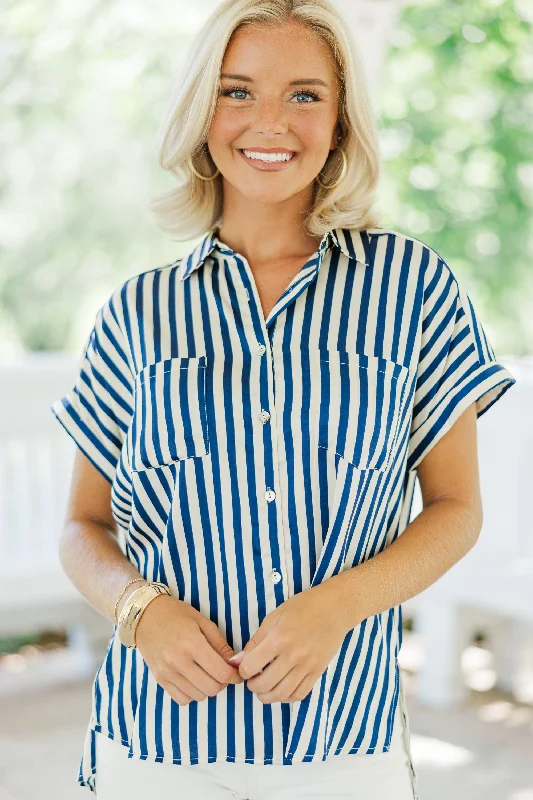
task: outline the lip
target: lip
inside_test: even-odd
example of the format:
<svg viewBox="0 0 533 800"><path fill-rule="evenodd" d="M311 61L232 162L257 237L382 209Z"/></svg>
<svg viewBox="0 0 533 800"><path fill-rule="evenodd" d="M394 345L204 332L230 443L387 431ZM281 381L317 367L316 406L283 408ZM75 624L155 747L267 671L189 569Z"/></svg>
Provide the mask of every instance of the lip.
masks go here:
<svg viewBox="0 0 533 800"><path fill-rule="evenodd" d="M299 152L291 149L283 148L274 148L252 147L245 148L238 148L242 150L246 149L253 152L270 153L279 153L286 154Z"/></svg>
<svg viewBox="0 0 533 800"><path fill-rule="evenodd" d="M271 149L259 148L245 148L253 152L274 153L294 153L294 156L289 161L281 162L270 162L270 163L249 159L244 153L242 149L237 149L241 156L248 165L260 171L282 171L287 169L296 161L299 156L298 152L289 150L282 148Z"/></svg>

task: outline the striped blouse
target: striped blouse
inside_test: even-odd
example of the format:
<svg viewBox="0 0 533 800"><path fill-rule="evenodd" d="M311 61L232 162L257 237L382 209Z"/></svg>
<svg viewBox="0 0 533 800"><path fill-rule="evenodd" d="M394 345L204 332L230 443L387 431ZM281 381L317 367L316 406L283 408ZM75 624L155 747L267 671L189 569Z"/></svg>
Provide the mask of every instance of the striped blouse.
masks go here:
<svg viewBox="0 0 533 800"><path fill-rule="evenodd" d="M431 448L474 401L479 418L516 380L497 359L469 298L445 261L429 245L390 229L331 229L285 289L265 320L252 271L245 258L220 241L216 225L182 259L126 279L99 310L85 348L74 387L50 408L82 451L111 484L112 516L123 531L126 555L145 579L167 583L172 595L189 603L214 622L236 653L241 650L269 613L290 597L368 559L387 547L408 525L417 467ZM402 641L402 609L399 605L366 619L347 634L334 658L303 701L263 704L244 683L230 684L215 696L180 707L155 680L138 650L124 647L115 628L93 683L92 706L77 782L96 791L95 731L127 746L130 758L186 765L219 761L288 765L338 755L388 752L398 702L408 732L398 655ZM417 775L408 749L413 785Z"/></svg>

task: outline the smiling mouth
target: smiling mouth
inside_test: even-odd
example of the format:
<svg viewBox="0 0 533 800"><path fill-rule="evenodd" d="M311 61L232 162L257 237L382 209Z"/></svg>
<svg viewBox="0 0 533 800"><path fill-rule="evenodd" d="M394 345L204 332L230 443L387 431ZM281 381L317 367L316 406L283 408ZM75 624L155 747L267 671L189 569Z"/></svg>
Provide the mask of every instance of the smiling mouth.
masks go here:
<svg viewBox="0 0 533 800"><path fill-rule="evenodd" d="M257 162L264 164L284 164L289 163L300 154L296 151L292 151L289 158L253 158L247 155L244 149L239 149L239 151L244 157L250 161ZM257 152L259 151L248 150L248 152ZM268 153L263 153L262 155L268 156ZM285 156L289 154L281 153ZM275 152L273 150L273 155Z"/></svg>

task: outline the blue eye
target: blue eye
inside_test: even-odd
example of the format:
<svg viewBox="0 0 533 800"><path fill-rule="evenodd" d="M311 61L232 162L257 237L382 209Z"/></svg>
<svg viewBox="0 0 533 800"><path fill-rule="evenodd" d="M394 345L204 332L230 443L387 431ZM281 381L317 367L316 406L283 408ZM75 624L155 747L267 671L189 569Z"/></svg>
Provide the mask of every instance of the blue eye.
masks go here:
<svg viewBox="0 0 533 800"><path fill-rule="evenodd" d="M222 92L223 97L224 96L228 96L233 93L236 92L245 92L247 91L241 88L243 87L237 87L232 89L228 89Z"/></svg>
<svg viewBox="0 0 533 800"><path fill-rule="evenodd" d="M299 95L306 95L312 97L314 101L318 101L320 100L319 96L315 93L310 91L298 91L292 96Z"/></svg>
<svg viewBox="0 0 533 800"><path fill-rule="evenodd" d="M311 91L303 90L299 90L293 94L293 98L298 95L306 95L312 98L313 102L320 101L320 97L315 93ZM248 91L242 87L232 87L227 89L226 89L221 92L222 96L229 96L236 92L248 93ZM241 98L232 98L235 99L243 99Z"/></svg>

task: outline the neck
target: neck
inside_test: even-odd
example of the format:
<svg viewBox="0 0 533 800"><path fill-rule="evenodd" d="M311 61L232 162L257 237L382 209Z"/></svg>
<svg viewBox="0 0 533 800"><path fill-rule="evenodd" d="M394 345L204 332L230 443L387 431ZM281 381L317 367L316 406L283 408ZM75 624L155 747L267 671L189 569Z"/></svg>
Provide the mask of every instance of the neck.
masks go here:
<svg viewBox="0 0 533 800"><path fill-rule="evenodd" d="M305 258L313 254L318 248L322 237L311 236L304 230L303 221L308 212L302 212L302 198L298 195L285 203L275 204L255 203L240 195L229 199L225 196L223 220L217 232L218 238L231 249L245 257L249 264L258 266L276 262Z"/></svg>

